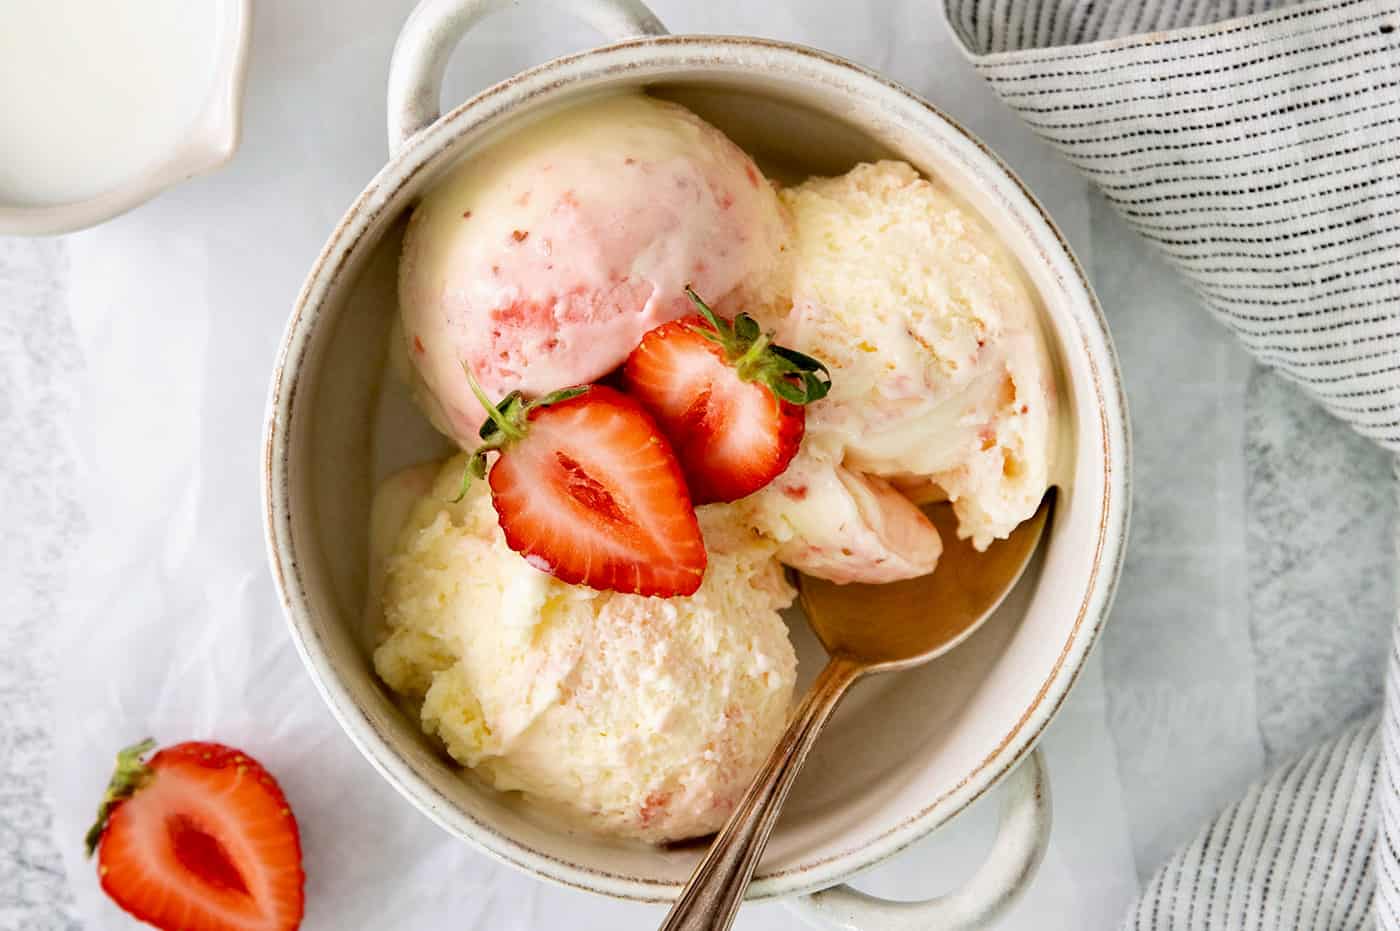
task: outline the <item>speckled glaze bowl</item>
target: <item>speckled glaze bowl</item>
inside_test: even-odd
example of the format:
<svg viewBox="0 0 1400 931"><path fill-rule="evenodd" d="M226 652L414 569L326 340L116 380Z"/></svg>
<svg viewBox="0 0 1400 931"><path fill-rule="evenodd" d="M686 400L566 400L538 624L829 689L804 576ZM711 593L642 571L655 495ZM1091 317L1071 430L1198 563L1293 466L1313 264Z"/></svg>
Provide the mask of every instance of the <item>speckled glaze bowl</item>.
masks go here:
<svg viewBox="0 0 1400 931"><path fill-rule="evenodd" d="M860 160L898 156L943 181L994 227L1018 260L1040 303L1048 342L1056 357L1063 422L1056 515L1036 563L995 616L965 644L927 667L858 684L822 737L794 790L749 892L751 898L787 897L810 917L844 928L969 928L991 922L1032 877L1050 830L1047 782L1035 743L1066 697L1107 615L1124 548L1128 507L1129 437L1119 374L1105 322L1079 265L1049 218L1013 174L985 146L929 104L868 70L824 53L783 43L738 37L670 36L639 0L576 0L571 7L614 42L525 71L439 117L439 85L450 52L472 24L508 0L425 0L409 19L396 48L389 86L390 161L351 206L313 267L292 313L274 372L267 409L264 484L269 557L296 645L327 703L361 751L402 794L447 831L536 876L612 896L655 902L674 898L699 858L698 846L658 849L570 831L463 775L419 730L374 677L362 624L369 506L375 484L390 468L436 454L440 444L381 372L395 303L394 276L404 216L447 167L540 114L595 94L635 88L682 102L725 131L780 180L843 172ZM967 886L940 900L895 905L837 884L942 825L1004 777L1008 783L1000 832L986 863ZM820 667L820 649L798 622L792 632L806 677Z"/></svg>

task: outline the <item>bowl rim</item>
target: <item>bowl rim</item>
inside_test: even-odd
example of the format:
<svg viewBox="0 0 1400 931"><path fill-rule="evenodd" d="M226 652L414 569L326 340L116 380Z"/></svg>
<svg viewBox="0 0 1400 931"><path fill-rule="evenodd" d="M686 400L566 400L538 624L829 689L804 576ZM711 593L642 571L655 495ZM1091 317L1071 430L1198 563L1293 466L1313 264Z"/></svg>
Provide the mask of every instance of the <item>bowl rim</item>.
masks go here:
<svg viewBox="0 0 1400 931"><path fill-rule="evenodd" d="M1104 483L1091 570L1071 632L1035 697L997 747L955 786L876 838L856 847L779 871L758 871L747 897L753 901L824 889L888 858L944 824L993 787L1029 754L1073 687L1110 610L1123 561L1129 510L1131 453L1127 406L1119 366L1105 317L1085 273L1059 229L1017 175L977 137L919 95L873 71L831 53L783 41L742 36L684 35L628 39L557 58L519 73L475 95L405 142L348 208L308 273L281 340L267 401L262 472L264 527L269 562L294 644L324 701L357 748L393 787L439 826L498 860L557 884L633 901L670 902L683 883L632 877L589 867L531 847L463 811L418 773L351 695L326 654L312 618L292 540L288 471L290 417L309 339L350 256L397 193L467 131L508 118L514 108L562 90L584 78L600 79L632 73L751 69L762 56L764 68L786 68L839 86L844 94L860 92L875 105L910 107L930 125L947 129L940 139L994 182L1002 210L1021 227L1031 242L1050 245L1040 256L1068 297L1067 310L1077 326L1097 408Z"/></svg>

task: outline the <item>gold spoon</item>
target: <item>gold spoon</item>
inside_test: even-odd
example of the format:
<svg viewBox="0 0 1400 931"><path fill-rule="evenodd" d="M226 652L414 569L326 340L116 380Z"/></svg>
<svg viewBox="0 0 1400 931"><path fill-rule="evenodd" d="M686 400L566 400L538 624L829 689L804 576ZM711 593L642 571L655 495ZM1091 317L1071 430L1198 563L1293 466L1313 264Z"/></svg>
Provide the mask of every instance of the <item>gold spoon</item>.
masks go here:
<svg viewBox="0 0 1400 931"><path fill-rule="evenodd" d="M723 931L731 926L792 783L818 735L850 686L866 674L912 668L947 652L975 631L995 610L1020 577L1037 546L1053 506L1054 492L1051 488L1036 513L1009 536L980 553L956 536L956 521L948 504L925 508L946 545L934 573L923 577L884 585L838 584L807 576L797 577L799 595L808 623L831 657L794 713L788 727L668 914L660 931Z"/></svg>

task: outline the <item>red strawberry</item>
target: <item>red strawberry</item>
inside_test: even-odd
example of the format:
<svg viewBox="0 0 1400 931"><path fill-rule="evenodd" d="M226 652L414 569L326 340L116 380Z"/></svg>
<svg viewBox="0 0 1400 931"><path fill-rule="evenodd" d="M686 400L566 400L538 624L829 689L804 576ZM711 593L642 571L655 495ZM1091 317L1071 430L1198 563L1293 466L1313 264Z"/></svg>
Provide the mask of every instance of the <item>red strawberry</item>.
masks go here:
<svg viewBox="0 0 1400 931"><path fill-rule="evenodd" d="M773 343L750 316L741 313L733 323L716 316L690 288L685 289L701 315L667 323L649 332L624 364L626 389L651 412L675 447L695 503L732 501L757 491L783 472L797 451L805 429L804 405L827 395L831 382L821 362Z"/></svg>
<svg viewBox="0 0 1400 931"><path fill-rule="evenodd" d="M497 406L490 404L472 378L471 384L490 417L480 432L484 442L472 458L463 482L486 476L486 455L495 450L500 456L488 472L494 505L508 545L537 567L567 582L616 591L659 596L690 595L699 587L706 565L706 552L684 479L670 446L646 411L633 399L609 387L593 386L567 389L529 403L513 392Z"/></svg>
<svg viewBox="0 0 1400 931"><path fill-rule="evenodd" d="M155 746L151 740L123 750L94 825L87 837L88 855L97 849L101 887L119 906L143 922L171 931L285 931L299 927L304 907L302 859L297 824L276 781L259 763L237 750L216 743L188 742L165 748L144 764L140 759Z"/></svg>

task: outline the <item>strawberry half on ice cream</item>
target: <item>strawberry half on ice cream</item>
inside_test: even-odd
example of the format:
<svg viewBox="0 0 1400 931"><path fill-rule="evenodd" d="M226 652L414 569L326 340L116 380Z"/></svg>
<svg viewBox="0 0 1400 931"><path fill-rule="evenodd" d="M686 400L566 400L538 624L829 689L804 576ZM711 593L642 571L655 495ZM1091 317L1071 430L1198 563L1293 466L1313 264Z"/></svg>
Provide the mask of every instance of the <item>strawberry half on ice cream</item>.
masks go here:
<svg viewBox="0 0 1400 931"><path fill-rule="evenodd" d="M669 443L637 401L611 388L597 385L564 389L528 403L515 391L498 404L490 403L468 369L468 381L489 418L479 432L483 442L468 463L462 492L473 478L487 478L506 543L535 567L569 583L598 589L664 597L693 594L701 584L707 561L704 543L682 472ZM499 456L487 472L487 456L493 452Z"/></svg>
<svg viewBox="0 0 1400 931"><path fill-rule="evenodd" d="M806 426L803 406L824 397L831 388L826 366L807 355L773 344L752 317L741 313L732 322L716 315L692 289L685 291L700 314L665 324L647 333L623 366L626 388L653 415L677 451L695 504L733 501L758 491L783 472L797 452Z"/></svg>
<svg viewBox="0 0 1400 931"><path fill-rule="evenodd" d="M648 330L691 312L682 288L688 282L715 301L749 302L764 294L782 259L788 224L776 193L749 156L717 129L680 105L636 93L597 97L543 117L475 152L448 171L415 208L404 238L398 290L404 339L399 343L412 367L415 397L436 427L469 451L484 418L459 377L463 360L493 399L518 389L528 398L600 379L619 366Z"/></svg>
<svg viewBox="0 0 1400 931"><path fill-rule="evenodd" d="M165 748L143 763L154 742L146 741L123 750L87 842L88 854L97 853L101 887L118 905L137 919L168 931L290 931L300 925L304 907L302 855L297 824L275 779L256 761L236 749L215 743L187 742Z"/></svg>

